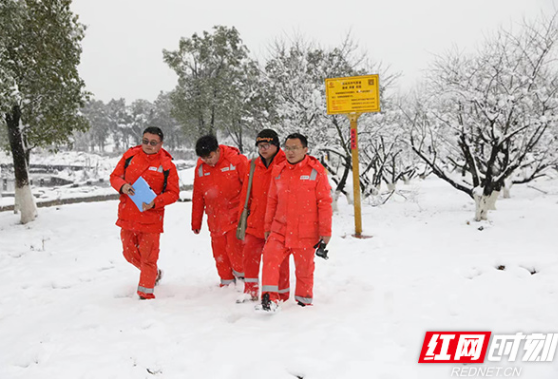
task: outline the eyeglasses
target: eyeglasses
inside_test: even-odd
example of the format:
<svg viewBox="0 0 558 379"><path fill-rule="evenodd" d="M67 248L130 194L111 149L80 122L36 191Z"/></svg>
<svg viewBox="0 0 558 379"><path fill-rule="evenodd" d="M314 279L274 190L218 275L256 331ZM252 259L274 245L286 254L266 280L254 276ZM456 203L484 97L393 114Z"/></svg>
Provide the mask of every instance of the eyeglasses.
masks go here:
<svg viewBox="0 0 558 379"><path fill-rule="evenodd" d="M258 145L258 149L261 150L268 150L271 146L271 144L267 143L261 143Z"/></svg>
<svg viewBox="0 0 558 379"><path fill-rule="evenodd" d="M143 145L148 145L148 144L154 147L155 146L157 146L160 142L161 141L151 140L151 141L147 139L143 139L142 142Z"/></svg>
<svg viewBox="0 0 558 379"><path fill-rule="evenodd" d="M295 151L300 149L304 149L303 148L302 146L284 146L284 150L287 151Z"/></svg>

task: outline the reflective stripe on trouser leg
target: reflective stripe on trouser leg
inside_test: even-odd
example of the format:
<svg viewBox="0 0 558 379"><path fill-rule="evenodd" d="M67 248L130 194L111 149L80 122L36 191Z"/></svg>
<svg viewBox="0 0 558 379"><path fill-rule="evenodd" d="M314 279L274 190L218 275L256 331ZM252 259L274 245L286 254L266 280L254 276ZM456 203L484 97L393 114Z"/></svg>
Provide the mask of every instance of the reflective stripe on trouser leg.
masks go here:
<svg viewBox="0 0 558 379"><path fill-rule="evenodd" d="M263 285L262 288L262 292L273 292L277 293L279 290L278 291L278 286L267 285Z"/></svg>
<svg viewBox="0 0 558 379"><path fill-rule="evenodd" d="M221 284L223 284L223 281L230 281L234 280L234 277L229 259L229 258L226 252L226 239L224 235L218 236L212 235L211 238L212 249L218 274L221 280Z"/></svg>
<svg viewBox="0 0 558 379"><path fill-rule="evenodd" d="M232 271L234 276L237 278L244 278L244 273L242 272L238 272L233 269Z"/></svg>
<svg viewBox="0 0 558 379"><path fill-rule="evenodd" d="M154 298L153 290L158 273L157 264L159 253L159 245L160 233L150 233L138 232L138 248L141 258L141 271L138 290L139 295L146 298ZM149 292L140 291L140 287L150 290Z"/></svg>
<svg viewBox="0 0 558 379"><path fill-rule="evenodd" d="M289 269L290 255L287 255L283 261L280 268L279 287L279 298L284 302L288 300L290 296L290 274Z"/></svg>
<svg viewBox="0 0 558 379"><path fill-rule="evenodd" d="M249 294L253 297L258 297L259 289L259 282L258 278L245 278L244 281L244 292L245 294Z"/></svg>
<svg viewBox="0 0 558 379"><path fill-rule="evenodd" d="M140 292L147 294L153 294L154 292L154 288L148 288L140 286L139 285L137 291Z"/></svg>
<svg viewBox="0 0 558 379"><path fill-rule="evenodd" d="M312 304L313 299L308 297L305 297L295 296L295 300L296 300L306 305L308 305Z"/></svg>
<svg viewBox="0 0 558 379"><path fill-rule="evenodd" d="M285 248L284 243L273 238L273 233L264 246L263 254L262 277L262 296L265 292L270 294L270 300L277 302L280 298L278 293L280 276L280 268L286 256L288 258L289 250ZM275 290L266 290L266 288L275 288Z"/></svg>
<svg viewBox="0 0 558 379"><path fill-rule="evenodd" d="M225 234L226 242L226 250L233 273L237 277L244 277L243 256L243 241L236 238L236 229L233 229Z"/></svg>
<svg viewBox="0 0 558 379"><path fill-rule="evenodd" d="M245 282L244 293L250 294L254 297L258 296L259 290L259 280L258 280L260 269L260 265L263 248L265 244L265 239L256 237L250 234L246 234L243 247L243 261L245 277Z"/></svg>
<svg viewBox="0 0 558 379"><path fill-rule="evenodd" d="M290 295L290 288L286 288L278 291L279 299L284 302L285 302L289 299Z"/></svg>
<svg viewBox="0 0 558 379"><path fill-rule="evenodd" d="M310 248L297 248L292 250L292 252L295 264L296 286L295 291L295 299L305 304L311 304L313 297L314 266L314 249Z"/></svg>
<svg viewBox="0 0 558 379"><path fill-rule="evenodd" d="M220 284L221 282L221 286L227 286L231 284L235 283L235 279L227 280L225 280L221 279Z"/></svg>

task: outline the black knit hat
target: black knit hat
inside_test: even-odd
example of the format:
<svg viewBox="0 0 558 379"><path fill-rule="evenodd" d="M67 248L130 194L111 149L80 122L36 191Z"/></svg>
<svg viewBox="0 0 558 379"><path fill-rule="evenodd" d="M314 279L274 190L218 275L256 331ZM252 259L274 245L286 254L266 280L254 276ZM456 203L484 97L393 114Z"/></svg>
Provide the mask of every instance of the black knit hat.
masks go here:
<svg viewBox="0 0 558 379"><path fill-rule="evenodd" d="M274 130L270 129L262 129L258 134L256 140L256 146L261 142L266 142L274 145L278 147L280 146L278 135Z"/></svg>

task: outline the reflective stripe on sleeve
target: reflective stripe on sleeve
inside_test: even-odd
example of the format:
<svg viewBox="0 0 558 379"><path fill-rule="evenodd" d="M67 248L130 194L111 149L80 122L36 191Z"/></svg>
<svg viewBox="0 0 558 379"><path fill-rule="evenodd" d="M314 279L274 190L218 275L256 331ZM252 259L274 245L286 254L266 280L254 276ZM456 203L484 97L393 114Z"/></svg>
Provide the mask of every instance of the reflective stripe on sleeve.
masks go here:
<svg viewBox="0 0 558 379"><path fill-rule="evenodd" d="M198 175L199 177L203 177L203 167L201 164L198 170Z"/></svg>
<svg viewBox="0 0 558 379"><path fill-rule="evenodd" d="M317 170L313 169L312 168L311 176L310 174L309 180L316 180L318 174Z"/></svg>
<svg viewBox="0 0 558 379"><path fill-rule="evenodd" d="M290 288L286 288L286 289L279 290L278 293L282 294L284 293L288 293L290 292Z"/></svg>

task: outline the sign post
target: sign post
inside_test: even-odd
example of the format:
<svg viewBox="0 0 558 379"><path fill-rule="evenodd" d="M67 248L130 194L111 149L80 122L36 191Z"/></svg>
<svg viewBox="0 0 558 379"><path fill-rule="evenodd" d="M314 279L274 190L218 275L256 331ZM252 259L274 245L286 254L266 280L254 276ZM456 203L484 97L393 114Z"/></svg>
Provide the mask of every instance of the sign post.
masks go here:
<svg viewBox="0 0 558 379"><path fill-rule="evenodd" d="M350 122L350 139L352 159L353 175L354 206L355 222L355 237L359 238L363 238L362 231L360 189L359 161L358 138L358 119L362 113L371 112L380 112L379 75L369 75L365 76L334 78L329 78L325 80L326 86L327 114L346 114Z"/></svg>

